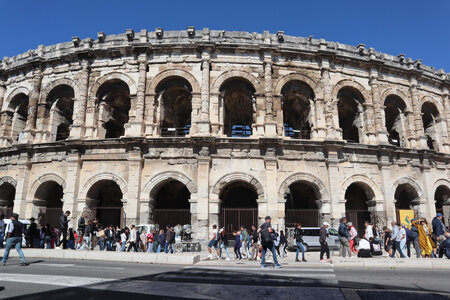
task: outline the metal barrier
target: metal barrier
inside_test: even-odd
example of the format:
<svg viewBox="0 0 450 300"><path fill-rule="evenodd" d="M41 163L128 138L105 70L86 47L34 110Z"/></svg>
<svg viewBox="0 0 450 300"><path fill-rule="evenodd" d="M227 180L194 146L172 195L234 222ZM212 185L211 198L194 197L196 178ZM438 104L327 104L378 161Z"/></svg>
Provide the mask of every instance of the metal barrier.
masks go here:
<svg viewBox="0 0 450 300"><path fill-rule="evenodd" d="M234 239L231 233L235 230L240 230L241 225L245 226L246 229L251 229L252 225L258 226L258 208L221 208L220 213L219 220L220 226L224 226L228 234L229 239Z"/></svg>
<svg viewBox="0 0 450 300"><path fill-rule="evenodd" d="M295 223L300 223L304 227L319 227L320 217L318 209L286 209L285 214L285 227L294 227Z"/></svg>
<svg viewBox="0 0 450 300"><path fill-rule="evenodd" d="M181 225L191 224L191 216L190 209L153 209L153 219L154 223L160 225L160 229L165 229L166 224L167 225L175 226L179 224Z"/></svg>

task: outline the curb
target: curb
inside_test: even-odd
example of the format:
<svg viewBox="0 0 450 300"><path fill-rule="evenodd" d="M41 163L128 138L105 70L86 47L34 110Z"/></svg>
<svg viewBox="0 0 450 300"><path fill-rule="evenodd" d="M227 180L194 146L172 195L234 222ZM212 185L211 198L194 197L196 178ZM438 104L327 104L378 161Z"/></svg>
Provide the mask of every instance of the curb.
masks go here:
<svg viewBox="0 0 450 300"><path fill-rule="evenodd" d="M179 253L175 254L153 253L138 253L132 252L128 253L107 251L87 251L67 250L51 249L53 250L37 249L22 249L26 258L29 257L51 259L64 259L87 260L107 261L126 262L153 264L166 264L189 265L193 265L200 261L200 255L198 254ZM15 249L11 249L9 257L17 258L19 256Z"/></svg>

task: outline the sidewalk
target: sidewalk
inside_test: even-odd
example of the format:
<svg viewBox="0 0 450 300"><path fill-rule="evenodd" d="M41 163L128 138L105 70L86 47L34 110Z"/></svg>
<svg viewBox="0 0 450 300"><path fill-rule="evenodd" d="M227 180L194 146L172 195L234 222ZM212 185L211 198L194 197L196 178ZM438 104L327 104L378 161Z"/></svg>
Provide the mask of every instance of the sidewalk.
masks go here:
<svg viewBox="0 0 450 300"><path fill-rule="evenodd" d="M278 258L279 263L283 266L287 267L310 268L324 267L328 266L337 267L360 268L405 269L403 268L436 269L450 269L450 260L442 258L443 259L391 258L382 257L366 258L359 258L355 256L348 258L341 258L338 251L332 251L331 253L332 263L327 262L323 263L320 262L320 252L316 251L305 253L306 262L295 262L295 252L289 252L286 258ZM213 259L213 260L208 259L208 252L202 252L200 256L200 261L195 265L216 266L237 266L260 267L260 261L256 262L255 261L241 260L239 261L234 259L234 254L230 253L231 259L230 261ZM266 255L266 259L268 262L272 262L272 256L270 251ZM301 259L301 252L298 257Z"/></svg>
<svg viewBox="0 0 450 300"><path fill-rule="evenodd" d="M152 264L167 264L188 265L192 265L200 261L200 257L199 253L177 253L173 254L157 253L146 253L107 251L93 251L73 250L51 249L38 249L22 248L23 251L26 258L64 259L87 260L110 261L130 262ZM18 253L13 249L11 249L9 257L19 257ZM4 249L0 250L0 254L3 255Z"/></svg>

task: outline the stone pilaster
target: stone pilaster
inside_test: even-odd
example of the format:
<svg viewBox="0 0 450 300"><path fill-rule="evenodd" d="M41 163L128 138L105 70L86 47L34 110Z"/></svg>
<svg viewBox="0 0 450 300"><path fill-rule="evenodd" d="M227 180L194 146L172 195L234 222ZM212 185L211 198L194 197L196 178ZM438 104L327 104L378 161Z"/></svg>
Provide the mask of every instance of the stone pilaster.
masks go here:
<svg viewBox="0 0 450 300"><path fill-rule="evenodd" d="M204 240L208 240L208 232L210 225L215 224L219 227L219 202L217 198L216 201L209 199L209 192L211 160L208 153L208 157L205 153L209 151L205 145L202 149L205 155L197 158L197 193L193 196L191 194L191 212L192 220L197 222L192 224L197 239Z"/></svg>
<svg viewBox="0 0 450 300"><path fill-rule="evenodd" d="M419 98L417 89L418 87L417 81L414 77L410 77L410 85L409 89L410 93L414 119L415 137L417 141L417 146L421 149L427 149L427 138L425 137L422 119L421 116L421 108L419 104Z"/></svg>
<svg viewBox="0 0 450 300"><path fill-rule="evenodd" d="M29 143L33 142L36 127L36 123L38 104L43 76L42 70L37 69L34 75L33 88L30 94L29 100L28 117L26 124L26 127L23 133L23 136L20 142L23 143Z"/></svg>
<svg viewBox="0 0 450 300"><path fill-rule="evenodd" d="M145 96L145 135L146 137L150 137L156 135L157 126L155 123L155 100L156 94L154 93L146 93Z"/></svg>
<svg viewBox="0 0 450 300"><path fill-rule="evenodd" d="M450 153L450 95L449 90L448 88L444 88L442 98L444 110L444 114L443 118L445 119L443 126L444 127L442 131L445 131L446 135L445 137L442 137L443 141L442 140L443 147L443 151L447 153Z"/></svg>
<svg viewBox="0 0 450 300"><path fill-rule="evenodd" d="M138 59L139 65L139 77L137 91L134 108L134 115L130 119L129 125L126 129L125 136L142 136L144 129L144 118L145 96L147 76L147 54L144 53L139 55Z"/></svg>
<svg viewBox="0 0 450 300"><path fill-rule="evenodd" d="M140 206L139 203L141 183L141 177L143 162L142 154L139 148L134 148L128 152L128 188L126 202L124 200L124 208L126 216L126 221L127 225L136 224L140 222L139 218L140 216L139 210Z"/></svg>
<svg viewBox="0 0 450 300"><path fill-rule="evenodd" d="M331 210L330 217L331 227L336 227L339 223L339 219L345 215L345 199L340 199L340 194L339 192L341 188L340 184L341 178L339 168L339 155L337 149L329 148L328 153L327 167L329 188L330 194Z"/></svg>
<svg viewBox="0 0 450 300"><path fill-rule="evenodd" d="M72 152L67 154L67 166L66 185L63 202L63 212L68 210L72 212L71 217L75 219L72 223L73 228L76 228L77 224L77 220L81 215L82 211L78 211L77 202L79 183L79 177L81 166L81 162L80 153L76 149L72 149Z"/></svg>
<svg viewBox="0 0 450 300"><path fill-rule="evenodd" d="M375 129L377 136L378 144L388 144L388 135L387 130L385 126L382 109L383 101L380 97L378 77L378 71L373 68L370 71L370 84L371 88L372 102L374 110L374 121Z"/></svg>
<svg viewBox="0 0 450 300"><path fill-rule="evenodd" d="M272 157L266 157L264 161L265 162L266 184L265 188L266 192L266 199L258 199L258 226L264 222L264 218L267 214L272 217L272 225L279 230L284 230L285 224L285 204L280 202L278 198L278 184L277 175L278 165L278 161L276 157L270 156Z"/></svg>
<svg viewBox="0 0 450 300"><path fill-rule="evenodd" d="M6 85L5 81L1 80L0 81L0 111L3 111L3 107L4 99L6 92Z"/></svg>
<svg viewBox="0 0 450 300"><path fill-rule="evenodd" d="M96 101L97 101L96 97L92 95L88 97L86 109L85 128L85 137L88 138L97 138L98 112L96 112Z"/></svg>
<svg viewBox="0 0 450 300"><path fill-rule="evenodd" d="M379 166L381 182L381 187L380 187L384 197L384 207L385 215L388 225L392 220L396 220L396 215L395 200L394 195L395 191L392 191L392 181L393 183L391 172L391 167L389 167L393 164L389 161L389 157L385 155L380 157Z"/></svg>
<svg viewBox="0 0 450 300"><path fill-rule="evenodd" d="M80 139L84 138L85 132L85 125L86 111L88 96L89 83L90 69L90 65L88 61L82 61L82 69L80 72L78 80L79 84L79 95L75 102L74 111L75 116L73 124L71 127L70 135L69 139Z"/></svg>
<svg viewBox="0 0 450 300"><path fill-rule="evenodd" d="M342 135L340 129L335 126L339 123L337 112L337 103L334 98L332 100L329 67L329 63L328 59L324 58L322 60L322 66L320 84L323 95L322 98L324 102L325 128L326 126L326 139L332 140L341 139Z"/></svg>
<svg viewBox="0 0 450 300"><path fill-rule="evenodd" d="M201 93L193 92L192 95L192 102L191 123L191 127L189 133L190 136L194 136L198 135L198 123L201 119L202 99Z"/></svg>
<svg viewBox="0 0 450 300"><path fill-rule="evenodd" d="M17 165L17 181L15 198L14 203L14 211L18 213L22 217L28 218L32 217L31 212L31 206L28 210L27 202L27 198L31 198L35 195L28 195L29 187L29 178L31 165L30 162L30 156L25 152L20 154ZM38 217L34 216L36 218Z"/></svg>
<svg viewBox="0 0 450 300"><path fill-rule="evenodd" d="M210 135L211 131L210 120L210 109L209 105L210 97L210 52L209 48L202 51L202 74L201 97L201 109L200 118L197 122L198 131L198 135L202 136L206 136Z"/></svg>
<svg viewBox="0 0 450 300"><path fill-rule="evenodd" d="M273 68L272 54L270 53L264 53L264 85L265 91L264 89L265 95L265 120L264 122L265 136L270 137L277 137L277 127L274 118L273 92L272 70Z"/></svg>

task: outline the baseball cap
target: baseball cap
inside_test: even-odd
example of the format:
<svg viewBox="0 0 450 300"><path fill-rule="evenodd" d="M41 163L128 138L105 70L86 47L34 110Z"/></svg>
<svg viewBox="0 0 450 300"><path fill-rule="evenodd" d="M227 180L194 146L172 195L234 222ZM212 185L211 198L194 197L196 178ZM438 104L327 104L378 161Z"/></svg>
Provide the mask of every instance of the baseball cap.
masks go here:
<svg viewBox="0 0 450 300"><path fill-rule="evenodd" d="M271 217L269 216L267 216L266 215L265 220L271 220Z"/></svg>
<svg viewBox="0 0 450 300"><path fill-rule="evenodd" d="M444 216L440 213L437 213L436 217L442 217Z"/></svg>
<svg viewBox="0 0 450 300"><path fill-rule="evenodd" d="M324 222L323 225L324 226L330 226L328 222Z"/></svg>

